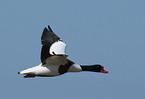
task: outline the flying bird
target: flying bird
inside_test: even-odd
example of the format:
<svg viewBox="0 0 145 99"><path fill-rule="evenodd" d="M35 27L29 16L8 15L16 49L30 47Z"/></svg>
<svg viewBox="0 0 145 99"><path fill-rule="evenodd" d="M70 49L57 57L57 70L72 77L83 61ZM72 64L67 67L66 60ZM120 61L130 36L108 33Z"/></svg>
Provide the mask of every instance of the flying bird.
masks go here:
<svg viewBox="0 0 145 99"><path fill-rule="evenodd" d="M49 77L58 76L64 74L68 72L77 72L88 71L93 72L108 73L108 71L104 70L104 68L103 66L99 64L91 65L79 65L68 59L66 54L65 53L66 44L54 33L49 25L48 24L48 29L45 27L42 34L41 39L42 46L41 53L41 64L37 66L32 67L22 71L18 72L18 74L24 74L24 78L32 78L36 76L45 77Z"/></svg>

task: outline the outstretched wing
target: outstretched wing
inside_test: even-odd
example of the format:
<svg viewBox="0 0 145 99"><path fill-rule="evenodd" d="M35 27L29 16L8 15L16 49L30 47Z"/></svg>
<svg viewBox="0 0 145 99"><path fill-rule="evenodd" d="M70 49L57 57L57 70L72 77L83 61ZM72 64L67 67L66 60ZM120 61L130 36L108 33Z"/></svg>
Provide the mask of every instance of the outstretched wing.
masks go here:
<svg viewBox="0 0 145 99"><path fill-rule="evenodd" d="M48 25L48 29L45 27L42 34L42 32L41 43L42 43L42 45L48 45L48 44L51 45L53 43L61 39L52 30L51 27ZM49 30L48 30L49 29Z"/></svg>
<svg viewBox="0 0 145 99"><path fill-rule="evenodd" d="M61 65L66 63L65 49L66 45L61 39L60 41L60 38L54 33L49 25L48 24L48 29L45 27L42 34L41 40L42 46L43 44L41 51L41 61L44 66L44 64L55 65Z"/></svg>

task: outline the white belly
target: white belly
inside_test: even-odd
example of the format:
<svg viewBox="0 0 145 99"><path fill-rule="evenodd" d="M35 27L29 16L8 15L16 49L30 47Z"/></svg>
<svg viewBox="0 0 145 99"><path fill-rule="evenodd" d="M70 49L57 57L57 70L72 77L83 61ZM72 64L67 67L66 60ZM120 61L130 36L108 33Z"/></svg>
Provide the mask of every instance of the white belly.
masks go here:
<svg viewBox="0 0 145 99"><path fill-rule="evenodd" d="M30 68L27 69L20 72L20 74L33 74L37 76L56 76L60 75L59 70L58 72L59 66L60 65L48 65L50 66L44 65L43 67L40 63L40 65ZM68 72L78 72L82 71L81 67L79 66L81 65L73 64L68 70Z"/></svg>
<svg viewBox="0 0 145 99"><path fill-rule="evenodd" d="M51 65L47 66L41 66L41 63L40 65L30 68L27 69L20 72L20 74L33 74L37 76L55 76L59 75L58 69L59 67L59 65L54 65L56 66L53 65L49 66Z"/></svg>
<svg viewBox="0 0 145 99"><path fill-rule="evenodd" d="M36 72L36 75L39 75L42 76L40 75L44 76L42 75L47 76L58 76L59 74L58 70L59 66L57 65L58 66L54 65L56 66L47 66L49 67L41 66L37 69L39 70L34 71Z"/></svg>

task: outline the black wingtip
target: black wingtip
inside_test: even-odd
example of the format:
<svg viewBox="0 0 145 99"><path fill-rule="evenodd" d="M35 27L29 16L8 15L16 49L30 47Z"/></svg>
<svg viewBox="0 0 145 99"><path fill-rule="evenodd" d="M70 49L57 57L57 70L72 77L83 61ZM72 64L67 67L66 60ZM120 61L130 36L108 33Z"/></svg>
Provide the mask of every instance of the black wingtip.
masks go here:
<svg viewBox="0 0 145 99"><path fill-rule="evenodd" d="M53 32L49 24L48 27L48 28L50 32Z"/></svg>
<svg viewBox="0 0 145 99"><path fill-rule="evenodd" d="M46 26L43 31L46 30L48 30Z"/></svg>

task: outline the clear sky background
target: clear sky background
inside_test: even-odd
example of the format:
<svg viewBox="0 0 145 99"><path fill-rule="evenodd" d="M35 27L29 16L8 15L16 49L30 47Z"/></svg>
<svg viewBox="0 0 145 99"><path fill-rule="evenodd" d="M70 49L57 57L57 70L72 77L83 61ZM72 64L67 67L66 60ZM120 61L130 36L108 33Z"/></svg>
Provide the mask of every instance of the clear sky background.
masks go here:
<svg viewBox="0 0 145 99"><path fill-rule="evenodd" d="M145 95L145 0L1 0L0 3L0 62L0 99L144 99ZM98 63L102 64L109 73L105 74L88 72L74 73L70 73L55 77L45 77L43 78L39 77L27 79L23 79L23 75L18 75L17 72L30 67L37 65L41 62L40 60L41 44L40 40L42 31L48 24L52 27L53 31L67 44L67 48L66 52L71 60L79 64L94 64Z"/></svg>

